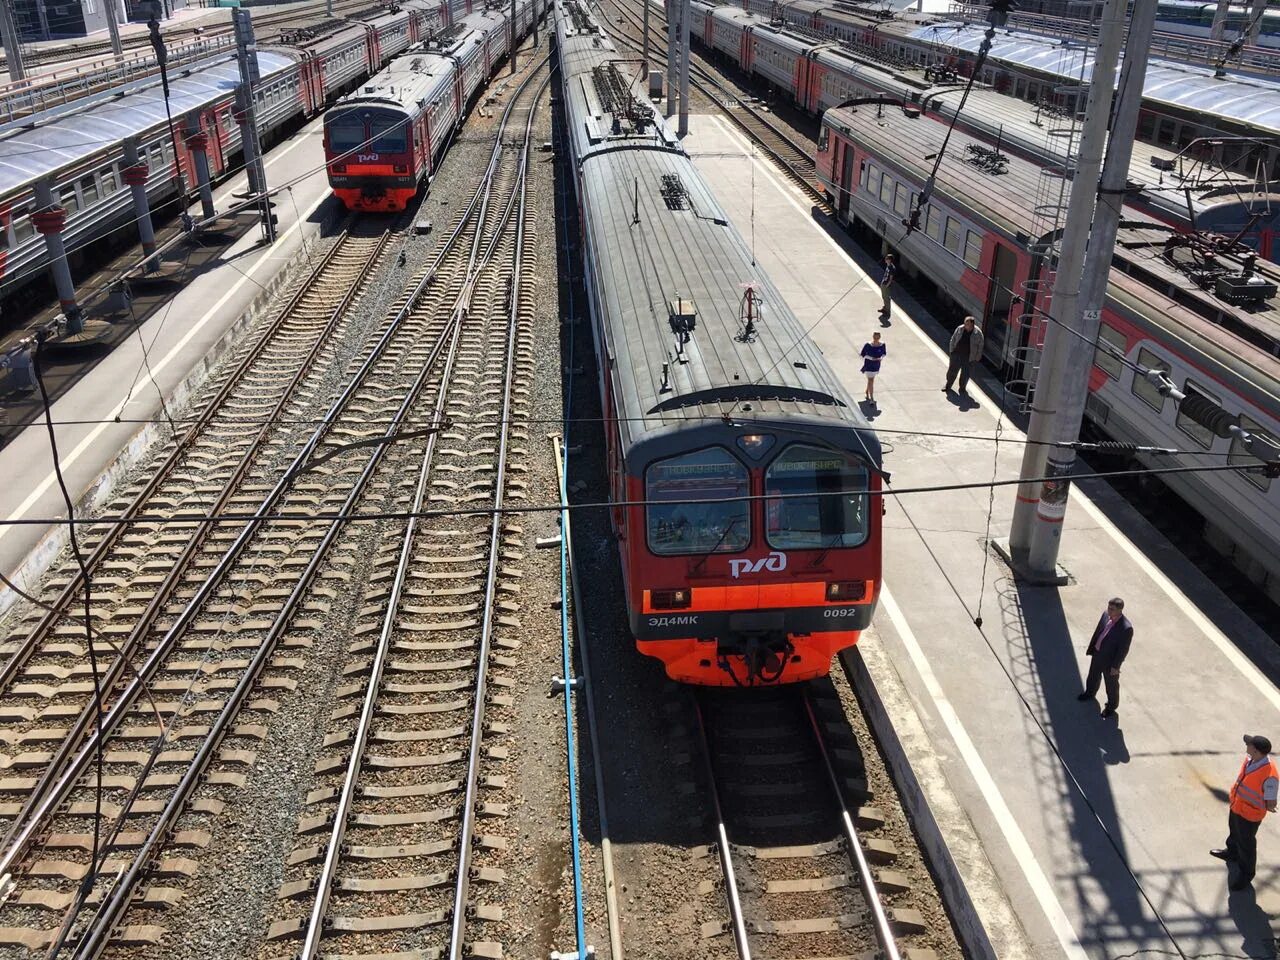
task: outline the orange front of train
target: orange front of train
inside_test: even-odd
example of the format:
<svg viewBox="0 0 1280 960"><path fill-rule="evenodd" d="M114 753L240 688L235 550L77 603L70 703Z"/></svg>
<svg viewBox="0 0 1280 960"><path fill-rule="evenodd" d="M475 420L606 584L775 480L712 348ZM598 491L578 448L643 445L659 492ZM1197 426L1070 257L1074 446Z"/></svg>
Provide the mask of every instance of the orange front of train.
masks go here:
<svg viewBox="0 0 1280 960"><path fill-rule="evenodd" d="M335 194L348 210L367 212L398 212L403 210L418 190L419 171L415 167L414 130L401 114L391 110L360 106L345 110L338 108L330 110L325 119L324 145L329 182Z"/></svg>
<svg viewBox="0 0 1280 960"><path fill-rule="evenodd" d="M628 476L628 507L621 539L630 626L640 652L661 659L670 678L691 684L754 687L796 682L827 675L835 653L856 643L875 609L881 582L882 503L879 471L833 448L769 437L746 438L771 444L758 461L716 445L649 463L641 476Z"/></svg>

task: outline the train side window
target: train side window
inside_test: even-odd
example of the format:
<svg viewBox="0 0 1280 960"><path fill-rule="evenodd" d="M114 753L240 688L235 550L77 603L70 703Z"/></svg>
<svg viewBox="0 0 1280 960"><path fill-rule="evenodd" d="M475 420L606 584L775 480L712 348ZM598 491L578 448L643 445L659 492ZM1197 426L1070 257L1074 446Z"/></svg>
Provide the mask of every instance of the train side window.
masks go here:
<svg viewBox="0 0 1280 960"><path fill-rule="evenodd" d="M1152 384L1140 375L1135 374L1132 392L1158 413L1162 413L1165 399ZM1170 364L1143 347L1138 353L1138 363L1142 368L1159 370L1168 373L1171 369Z"/></svg>
<svg viewBox="0 0 1280 960"><path fill-rule="evenodd" d="M1257 458L1245 451L1243 444L1238 438L1233 437L1227 459L1228 463L1232 465L1258 466L1259 462ZM1240 426L1248 432L1264 439L1273 444L1280 444L1280 439L1264 429L1257 422L1242 414L1239 418ZM1265 492L1269 489L1270 479L1258 473L1251 472L1242 474L1246 479Z"/></svg>
<svg viewBox="0 0 1280 960"><path fill-rule="evenodd" d="M980 268L982 253L982 235L975 231L970 230L966 232L964 255L965 264L976 270Z"/></svg>
<svg viewBox="0 0 1280 960"><path fill-rule="evenodd" d="M897 184L893 204L893 208L896 213L905 217L910 209L910 201L911 191L905 184Z"/></svg>
<svg viewBox="0 0 1280 960"><path fill-rule="evenodd" d="M743 497L750 493L748 470L727 449L712 447L654 462L645 470L647 537L649 548L654 554L668 556L723 552L741 552L751 541L750 504L747 500L715 503L689 503L690 500Z"/></svg>
<svg viewBox="0 0 1280 960"><path fill-rule="evenodd" d="M1204 449L1210 449L1213 445L1216 436L1211 430L1188 417L1179 409L1176 419L1177 427L1191 437ZM1188 398L1194 395L1202 396L1216 405L1220 403L1219 398L1209 393L1188 379L1184 383L1184 392Z"/></svg>
<svg viewBox="0 0 1280 960"><path fill-rule="evenodd" d="M879 193L879 197L882 203L887 206L891 206L893 201L895 182L887 175L882 177Z"/></svg>
<svg viewBox="0 0 1280 960"><path fill-rule="evenodd" d="M878 196L881 182L882 175L878 168L870 166L867 173L866 188L868 192L874 196Z"/></svg>
<svg viewBox="0 0 1280 960"><path fill-rule="evenodd" d="M963 233L963 229L958 221L951 217L946 217L946 229L944 241L944 246L953 253L960 254Z"/></svg>
<svg viewBox="0 0 1280 960"><path fill-rule="evenodd" d="M1154 132L1156 121L1155 115L1149 112L1143 111L1140 116L1138 135L1138 139L1144 141L1150 141Z"/></svg>
<svg viewBox="0 0 1280 960"><path fill-rule="evenodd" d="M117 167L113 166L102 170L100 181L103 196L110 195L119 189Z"/></svg>
<svg viewBox="0 0 1280 960"><path fill-rule="evenodd" d="M869 520L866 470L849 461L836 450L793 444L776 457L765 471L765 497L765 507L767 544L774 549L822 549L857 546L867 540Z"/></svg>
<svg viewBox="0 0 1280 960"><path fill-rule="evenodd" d="M925 230L927 236L937 242L942 242L945 217L936 207L930 205L927 209Z"/></svg>
<svg viewBox="0 0 1280 960"><path fill-rule="evenodd" d="M824 125L820 128L820 132L817 147L818 152L826 152L829 148L830 128Z"/></svg>
<svg viewBox="0 0 1280 960"><path fill-rule="evenodd" d="M1106 373L1110 379L1118 381L1123 367L1122 356L1126 353L1127 342L1124 334L1110 325L1104 323L1100 326L1098 338L1100 345L1095 348L1094 364ZM1109 351L1102 346L1103 342L1119 351L1119 356Z"/></svg>
<svg viewBox="0 0 1280 960"><path fill-rule="evenodd" d="M23 209L11 211L10 216L11 228L15 244L20 244L34 236L35 231L30 218L30 208L25 205Z"/></svg>
<svg viewBox="0 0 1280 960"><path fill-rule="evenodd" d="M1156 141L1161 144L1170 145L1174 143L1176 127L1177 127L1176 121L1169 118L1162 118L1159 123Z"/></svg>
<svg viewBox="0 0 1280 960"><path fill-rule="evenodd" d="M91 205L97 202L99 194L96 179L92 173L81 178L80 183L80 191L86 206Z"/></svg>
<svg viewBox="0 0 1280 960"><path fill-rule="evenodd" d="M80 203L74 185L68 185L59 192L58 199L59 204L63 207L68 217L75 215L80 210Z"/></svg>

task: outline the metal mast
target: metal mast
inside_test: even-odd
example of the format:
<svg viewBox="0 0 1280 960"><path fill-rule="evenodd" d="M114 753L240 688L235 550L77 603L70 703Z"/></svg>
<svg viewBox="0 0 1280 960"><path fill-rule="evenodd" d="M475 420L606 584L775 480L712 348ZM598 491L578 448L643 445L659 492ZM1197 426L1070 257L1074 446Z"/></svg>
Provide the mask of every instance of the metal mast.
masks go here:
<svg viewBox="0 0 1280 960"><path fill-rule="evenodd" d="M679 96L680 100L678 130L678 134L681 138L688 134L689 83L690 59L690 36L691 0L680 0L680 72L679 81L680 85Z"/></svg>
<svg viewBox="0 0 1280 960"><path fill-rule="evenodd" d="M267 187L255 109L255 89L260 79L255 39L250 14L247 9L236 8L232 12L241 82L236 91L238 109L243 117L241 127L246 171L248 178L250 195L259 199L262 212L264 233L269 243L275 241L276 233Z"/></svg>
<svg viewBox="0 0 1280 960"><path fill-rule="evenodd" d="M1120 50L1124 37L1126 0L1107 0L1099 24L1099 41L1087 97L1087 105L1057 263L1043 267L1054 271L1050 308L1052 315L1067 323L1076 315L1079 289L1100 174ZM1052 322L1047 327L1035 385L1028 440L1056 439L1055 403L1064 369L1063 351L1066 339ZM1010 551L1019 561L1028 548L1040 491L1037 483L1025 482L1019 486L1009 541ZM1025 447L1020 477L1027 478L1042 477L1045 459L1044 448L1033 442ZM1032 238L1035 243L1045 238Z"/></svg>
<svg viewBox="0 0 1280 960"><path fill-rule="evenodd" d="M1124 199L1157 8L1157 0L1137 0L1134 7L1113 124L1075 314L1054 314L1078 332L1076 337L1061 330L1063 371L1056 396L1049 401L1058 409L1049 439L1076 438L1079 434L1088 392L1088 375L1091 368ZM1044 476L1053 478L1042 489L1028 548L1027 566L1034 573L1050 573L1055 570L1076 450L1069 448L1040 448L1049 450Z"/></svg>
<svg viewBox="0 0 1280 960"><path fill-rule="evenodd" d="M8 71L11 81L17 82L25 79L25 74L19 36L16 24L13 17L12 0L0 0L0 43L4 48Z"/></svg>
<svg viewBox="0 0 1280 960"><path fill-rule="evenodd" d="M673 115L677 93L678 33L679 26L678 21L682 0L665 0L667 17L667 83L665 116L669 118Z"/></svg>

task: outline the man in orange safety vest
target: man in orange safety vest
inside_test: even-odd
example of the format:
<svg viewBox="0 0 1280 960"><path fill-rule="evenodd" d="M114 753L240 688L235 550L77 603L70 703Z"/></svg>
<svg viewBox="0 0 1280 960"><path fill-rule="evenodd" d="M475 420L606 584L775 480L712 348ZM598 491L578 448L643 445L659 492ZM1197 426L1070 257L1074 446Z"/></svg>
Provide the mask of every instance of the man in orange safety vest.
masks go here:
<svg viewBox="0 0 1280 960"><path fill-rule="evenodd" d="M1230 793L1229 835L1224 848L1212 850L1211 855L1228 862L1235 862L1239 869L1238 876L1229 885L1229 890L1238 891L1251 885L1256 869L1257 831L1267 812L1277 810L1277 798L1280 791L1280 774L1270 756L1271 744L1267 737L1255 735L1245 735L1243 739L1248 754Z"/></svg>

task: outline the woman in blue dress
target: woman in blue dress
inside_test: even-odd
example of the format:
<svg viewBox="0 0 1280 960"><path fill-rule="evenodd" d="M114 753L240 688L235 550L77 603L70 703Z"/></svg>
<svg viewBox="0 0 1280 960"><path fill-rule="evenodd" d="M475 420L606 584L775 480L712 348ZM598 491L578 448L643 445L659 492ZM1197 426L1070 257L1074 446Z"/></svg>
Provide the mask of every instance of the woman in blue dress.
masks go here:
<svg viewBox="0 0 1280 960"><path fill-rule="evenodd" d="M880 369L882 359L887 355L887 348L881 341L881 335L878 331L872 334L872 340L864 345L860 354L864 358L861 372L865 374L867 381L865 393L865 397L868 402L875 404L874 391L874 380Z"/></svg>

